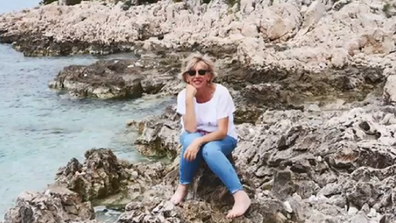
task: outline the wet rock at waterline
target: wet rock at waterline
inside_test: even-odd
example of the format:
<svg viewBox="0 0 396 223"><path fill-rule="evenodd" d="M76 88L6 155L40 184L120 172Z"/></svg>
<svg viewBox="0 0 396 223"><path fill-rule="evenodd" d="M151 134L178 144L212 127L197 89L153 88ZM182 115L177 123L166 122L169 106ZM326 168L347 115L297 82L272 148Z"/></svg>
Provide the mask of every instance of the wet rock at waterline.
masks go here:
<svg viewBox="0 0 396 223"><path fill-rule="evenodd" d="M252 207L244 217L238 218L233 222L306 222L319 223L324 221L339 222L356 222L360 219L365 219L369 222L390 222L395 219L393 198L395 185L394 179L396 158L394 148L396 139L393 133L396 129L395 107L382 105L382 101L371 100L358 103L336 104L338 109L266 111L255 122L236 125L240 140L233 154L234 163L245 189L252 198ZM131 202L125 206L125 212L119 217L118 222L150 222L155 221L184 222L192 221L213 222L227 222L224 215L232 206L232 198L220 181L203 163L191 188L191 192L183 204L175 207L168 202L177 184L179 155L180 151L178 140L179 128L175 128L179 121L173 107L169 107L156 121L152 118L130 124L130 128L139 133L140 137L136 142L145 154L170 154L171 163L131 164L125 161L111 162L116 159L106 150L91 150L84 165L71 161L64 170L62 176L76 180L80 174L97 172L100 179L93 177L84 177L83 191L92 191L92 185L102 184L101 188L117 193L112 185L121 185L118 190ZM111 178L116 182L106 184L108 176L115 173L123 173ZM67 186L71 191L77 188ZM75 172L74 176L65 172ZM167 134L158 134L162 130ZM93 200L97 193L89 198Z"/></svg>
<svg viewBox="0 0 396 223"><path fill-rule="evenodd" d="M119 99L131 99L140 97L144 94L154 94L160 92L166 86L168 91L176 91L171 88L178 88L176 81L176 70L171 59L149 58L147 59L123 59L101 60L92 64L87 66L83 65L74 65L65 67L56 77L54 80L49 83L49 87L53 89L64 90L68 91L70 95L79 98Z"/></svg>
<svg viewBox="0 0 396 223"><path fill-rule="evenodd" d="M327 69L319 72L297 69L289 71L278 67L269 66L264 70L253 67L245 67L240 63L232 63L232 58L230 56L220 58L214 57L219 75L215 82L223 84L229 89L237 107L235 118L235 123L254 123L265 109L303 109L305 101L315 101L338 98L346 101L363 100L369 92L379 91L385 78L383 69L379 67L349 66L342 70L336 69ZM66 90L73 96L80 98L98 98L102 99L125 98L135 98L140 97L144 94L150 94L175 95L185 87L184 83L177 78L180 71L181 61L188 53L174 53L166 56L155 56L147 54L142 54L140 59L123 59L101 60L90 65L69 66L59 73L49 84L52 89Z"/></svg>

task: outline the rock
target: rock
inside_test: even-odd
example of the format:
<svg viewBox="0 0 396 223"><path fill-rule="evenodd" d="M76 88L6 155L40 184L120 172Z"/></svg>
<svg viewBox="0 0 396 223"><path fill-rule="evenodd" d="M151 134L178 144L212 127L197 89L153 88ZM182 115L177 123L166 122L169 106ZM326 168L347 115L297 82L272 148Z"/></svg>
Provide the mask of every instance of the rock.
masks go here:
<svg viewBox="0 0 396 223"><path fill-rule="evenodd" d="M353 223L369 223L369 219L362 213L358 213L358 214L351 218L350 222Z"/></svg>
<svg viewBox="0 0 396 223"><path fill-rule="evenodd" d="M277 109L296 109L303 110L304 106L304 101L309 101L324 97L329 98L334 97L348 101L363 100L367 95L367 93L378 87L384 79L382 68L371 68L360 66L354 66L346 67L342 70L334 69L327 69L318 73L311 71L301 70L297 69L293 70L288 70L277 67L270 66L262 70L247 70L242 73L243 69L229 71L226 67L222 67L227 73L231 74L224 77L220 77L219 81L223 82L239 92L234 93L234 97L241 105L253 108L253 111L258 109L265 110L266 108ZM345 96L346 92L352 93L352 96ZM247 81L253 84L246 84Z"/></svg>
<svg viewBox="0 0 396 223"><path fill-rule="evenodd" d="M234 121L236 124L251 123L255 123L262 113L263 113L264 109L253 105L249 103L245 103L244 101L239 101L239 103L237 98L236 101L236 110L234 114Z"/></svg>
<svg viewBox="0 0 396 223"><path fill-rule="evenodd" d="M387 104L392 104L396 103L396 75L391 75L387 77L387 80L384 87L383 98L384 96L384 102Z"/></svg>
<svg viewBox="0 0 396 223"><path fill-rule="evenodd" d="M66 5L73 5L80 4L82 0L65 0L64 3Z"/></svg>
<svg viewBox="0 0 396 223"><path fill-rule="evenodd" d="M305 109L308 111L313 112L317 112L321 110L319 106L316 104L311 104Z"/></svg>
<svg viewBox="0 0 396 223"><path fill-rule="evenodd" d="M144 155L149 156L161 157L166 156L172 159L176 157L180 150L179 137L181 125L178 120L179 116L176 112L176 106L170 106L166 108L164 113L160 115L149 116L142 120L138 121L131 121L128 125L130 130L139 132L139 137L135 140L134 144L139 152Z"/></svg>
<svg viewBox="0 0 396 223"><path fill-rule="evenodd" d="M142 65L139 60L127 59L114 59L110 60L101 60L92 64L87 66L83 65L74 65L65 67L57 76L54 80L49 83L50 88L62 90L65 89L74 96L81 98L85 98L90 97L104 99L129 98L136 98L141 97L143 93L152 94L158 93L163 88L165 84L171 85L175 82L176 76L175 71L167 67L169 66L164 59L160 61L163 65L159 66L157 61L149 61L146 59Z"/></svg>
<svg viewBox="0 0 396 223"><path fill-rule="evenodd" d="M279 199L284 200L290 195L294 193L295 189L295 186L293 181L292 180L292 172L288 171L281 171L277 173L274 178L274 184L272 188L272 193L276 194Z"/></svg>
<svg viewBox="0 0 396 223"><path fill-rule="evenodd" d="M75 65L66 67L56 78L56 80L50 83L50 88L66 89L81 97L95 97L103 99L118 98L136 98L142 96L143 90L139 80L139 71L132 69L128 69L129 64L123 63L118 60L114 60L112 61L106 61L102 64L96 63L89 66L75 66Z"/></svg>
<svg viewBox="0 0 396 223"><path fill-rule="evenodd" d="M321 1L314 1L308 8L304 13L304 21L300 30L298 34L297 35L303 36L304 34L308 32L309 29L319 22L322 16L324 15L325 11L325 6L323 2Z"/></svg>
<svg viewBox="0 0 396 223"><path fill-rule="evenodd" d="M45 222L53 223L58 222L65 222L69 221L78 222L88 220L95 218L94 210L90 202L82 202L82 200L77 193L71 191L66 188L51 185L44 193L25 191L18 196L15 207L11 208L5 215L5 222L30 222L34 223Z"/></svg>
<svg viewBox="0 0 396 223"><path fill-rule="evenodd" d="M368 203L370 207L371 206L374 205L377 201L372 198L379 197L378 191L374 189L372 184L364 182L358 182L356 186L353 188L348 197L348 199L351 203L359 208L359 209L363 207L364 204Z"/></svg>
<svg viewBox="0 0 396 223"><path fill-rule="evenodd" d="M64 186L80 195L83 201L88 201L101 198L118 193L122 189L123 185L122 181L127 179L128 175L124 170L116 157L110 149L93 149L86 152L85 155L86 161L81 165L78 160L72 159L66 166L59 169L56 175L56 184Z"/></svg>

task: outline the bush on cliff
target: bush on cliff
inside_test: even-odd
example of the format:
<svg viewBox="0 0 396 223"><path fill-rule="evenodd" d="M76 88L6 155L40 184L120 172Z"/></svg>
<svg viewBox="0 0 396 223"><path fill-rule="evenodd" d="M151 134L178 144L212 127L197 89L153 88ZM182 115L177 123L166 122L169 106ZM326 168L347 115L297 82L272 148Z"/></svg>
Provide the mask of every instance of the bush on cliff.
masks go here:
<svg viewBox="0 0 396 223"><path fill-rule="evenodd" d="M131 6L135 5L150 4L158 2L160 0L118 0L115 2L117 2L121 1L125 3L122 5L122 9L124 10L128 10Z"/></svg>
<svg viewBox="0 0 396 223"><path fill-rule="evenodd" d="M45 5L50 4L59 0L44 0L40 2L41 5Z"/></svg>
<svg viewBox="0 0 396 223"><path fill-rule="evenodd" d="M129 9L129 7L133 5L150 4L158 2L160 0L115 0L115 2L117 2L121 1L125 3L123 6L124 11L125 10ZM63 0L64 4L67 5L74 5L82 3L80 2L83 1L89 1L91 0ZM231 7L235 5L236 4L240 5L240 0L225 0L228 4ZM42 5L46 5L60 0L43 0L39 3ZM208 4L212 1L210 0L202 0L202 3ZM181 2L184 0L173 0L173 2Z"/></svg>
<svg viewBox="0 0 396 223"><path fill-rule="evenodd" d="M63 0L64 4L67 5L74 5L82 3L80 2L82 1L86 1L88 0ZM59 0L42 0L40 3L40 4L45 5L50 4Z"/></svg>
<svg viewBox="0 0 396 223"><path fill-rule="evenodd" d="M238 8L240 4L240 1L242 0L224 0L230 7L235 6L233 5L238 4ZM212 0L201 0L202 3L209 4L211 1ZM180 2L183 0L172 0L175 2Z"/></svg>

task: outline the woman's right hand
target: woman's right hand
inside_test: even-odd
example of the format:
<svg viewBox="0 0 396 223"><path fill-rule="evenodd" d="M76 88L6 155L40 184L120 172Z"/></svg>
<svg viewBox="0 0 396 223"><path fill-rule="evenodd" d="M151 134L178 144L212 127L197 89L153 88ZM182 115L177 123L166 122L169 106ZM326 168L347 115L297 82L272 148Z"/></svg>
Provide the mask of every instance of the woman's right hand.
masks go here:
<svg viewBox="0 0 396 223"><path fill-rule="evenodd" d="M186 87L186 92L187 98L191 98L195 97L197 91L195 87L194 87L190 84L189 83Z"/></svg>

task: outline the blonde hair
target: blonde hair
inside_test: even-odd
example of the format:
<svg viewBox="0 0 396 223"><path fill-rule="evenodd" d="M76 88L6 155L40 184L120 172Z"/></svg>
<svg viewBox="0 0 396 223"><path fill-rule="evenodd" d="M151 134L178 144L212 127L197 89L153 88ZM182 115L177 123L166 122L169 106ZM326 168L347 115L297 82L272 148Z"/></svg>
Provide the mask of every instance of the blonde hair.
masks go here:
<svg viewBox="0 0 396 223"><path fill-rule="evenodd" d="M190 54L185 60L183 60L181 68L181 73L178 75L179 79L183 80L185 83L185 79L184 77L185 73L195 67L199 62L203 62L207 67L208 72L212 75L212 77L211 81L217 77L217 73L215 70L215 65L211 58L206 54L204 55L200 53L192 53L194 54Z"/></svg>

